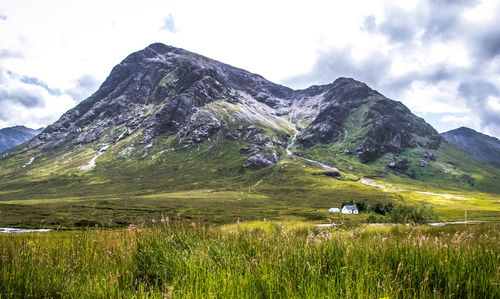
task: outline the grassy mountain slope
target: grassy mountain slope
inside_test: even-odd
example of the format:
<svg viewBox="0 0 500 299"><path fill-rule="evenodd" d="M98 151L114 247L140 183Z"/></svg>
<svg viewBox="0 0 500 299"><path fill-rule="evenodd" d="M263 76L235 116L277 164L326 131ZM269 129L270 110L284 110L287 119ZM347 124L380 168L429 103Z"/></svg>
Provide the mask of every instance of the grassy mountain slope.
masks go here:
<svg viewBox="0 0 500 299"><path fill-rule="evenodd" d="M130 152L131 157L120 155L132 143L141 137L137 134L122 141L97 159L96 167L89 170L79 170L95 153L83 148L72 151L71 158L58 162L62 153L34 161L32 164L7 174L2 166L2 177L7 178L0 182L0 207L2 224L13 226L59 226L86 225L96 223L100 225L124 225L157 219L164 215L218 223L230 223L238 220L293 219L324 222L333 216L327 213L328 207L339 207L343 201L389 202L404 202L414 204L431 204L443 220L463 219L464 210L468 208L470 219L498 219L500 195L496 186L498 170L464 158L467 154L446 143L437 151L437 155L447 163L436 161L419 173L418 180L410 178L404 174L395 174L386 167L383 158L368 164L330 149L335 145L320 146L306 150L303 155L337 166L344 176L341 180L322 175L325 171L320 167L297 156L285 156L278 164L259 170L252 170L241 166L246 157L240 154L240 149L245 143L214 138L197 145L176 149L174 137L166 137L152 146L146 157L137 148ZM457 177L467 167L476 179L475 185L471 186ZM362 176L378 184L400 190L393 190L368 186L358 181ZM426 194L416 192L446 193L457 197ZM449 175L442 171L442 167L451 167ZM162 153L166 147L174 149ZM25 155L24 162L30 158ZM21 159L16 157L9 160Z"/></svg>

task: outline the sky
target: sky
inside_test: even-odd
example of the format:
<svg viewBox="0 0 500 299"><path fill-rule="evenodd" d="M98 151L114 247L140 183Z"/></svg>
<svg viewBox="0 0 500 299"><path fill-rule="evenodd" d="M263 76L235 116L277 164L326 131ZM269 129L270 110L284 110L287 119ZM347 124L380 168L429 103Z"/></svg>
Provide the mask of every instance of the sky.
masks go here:
<svg viewBox="0 0 500 299"><path fill-rule="evenodd" d="M0 128L17 125L39 128L53 123L65 112L96 91L109 74L112 68L132 52L140 50L152 43L159 42L186 49L261 75L270 80L296 89L333 82L338 77L350 77L366 83L386 96L403 103L441 132L463 126L500 138L500 1L437 0L401 1L372 0L368 1L270 1L188 1L135 1L1 0L0 5Z"/></svg>

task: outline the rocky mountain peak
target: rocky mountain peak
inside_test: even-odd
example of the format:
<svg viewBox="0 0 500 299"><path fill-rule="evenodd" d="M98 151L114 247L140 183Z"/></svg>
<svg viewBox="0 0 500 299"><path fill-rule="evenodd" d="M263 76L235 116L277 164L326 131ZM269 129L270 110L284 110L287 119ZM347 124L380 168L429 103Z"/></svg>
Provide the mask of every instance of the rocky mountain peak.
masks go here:
<svg viewBox="0 0 500 299"><path fill-rule="evenodd" d="M364 163L373 160L388 152L401 152L407 147L417 147L436 148L441 140L436 131L421 119L412 114L403 104L388 99L362 82L342 77L329 84L296 90L273 83L260 76L188 51L159 43L155 43L140 51L131 54L113 68L107 79L94 94L66 113L56 122L29 143L30 147L54 148L64 145L90 144L96 151L108 144L116 143L136 133L141 135L141 144L150 144L161 136L177 136L181 144L201 143L217 133L231 139L250 140L254 145L242 150L242 154L262 155L266 160L265 165L276 163L285 150L287 137L295 137L298 147L308 148L319 143L344 143L348 150L354 152Z"/></svg>
<svg viewBox="0 0 500 299"><path fill-rule="evenodd" d="M353 152L364 162L369 162L388 152L397 153L401 152L408 147L421 147L433 149L437 148L441 141L439 134L428 124L422 119L412 114L410 110L401 103L387 98L363 83L350 78L342 77L325 86L321 91L324 100L320 111L305 130L300 135L298 140L304 147L310 147L318 143L345 143L346 151ZM315 88L316 93L320 88Z"/></svg>
<svg viewBox="0 0 500 299"><path fill-rule="evenodd" d="M30 143L31 147L52 147L70 143L87 143L96 141L112 127L121 131L110 137L126 136L143 128L147 136L145 142L165 132L176 132L187 119L200 107L217 100L238 101L237 93L242 92L273 108L284 106L292 93L291 89L269 82L262 77L191 52L159 43L155 43L140 51L131 54L113 69L107 79L94 94L66 113L54 124L48 127L46 131Z"/></svg>
<svg viewBox="0 0 500 299"><path fill-rule="evenodd" d="M478 132L470 128L462 126L463 127L456 128L458 129L451 130L443 134L445 134L451 132L458 134L465 135L479 135L477 134L485 135L483 134ZM486 134L485 136L487 136Z"/></svg>

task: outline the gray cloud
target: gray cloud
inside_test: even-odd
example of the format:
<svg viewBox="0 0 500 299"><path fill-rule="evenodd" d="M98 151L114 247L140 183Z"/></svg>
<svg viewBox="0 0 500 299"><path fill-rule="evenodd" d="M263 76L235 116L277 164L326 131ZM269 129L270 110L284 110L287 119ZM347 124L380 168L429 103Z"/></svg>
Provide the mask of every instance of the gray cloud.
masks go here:
<svg viewBox="0 0 500 299"><path fill-rule="evenodd" d="M499 95L499 92L495 86L491 83L487 81L480 80L476 81L461 82L458 88L459 94L466 98L477 101L485 98L491 95L495 95L495 96Z"/></svg>
<svg viewBox="0 0 500 299"><path fill-rule="evenodd" d="M43 107L44 103L43 96L35 91L20 88L16 88L10 90L0 89L0 102L3 103L9 102L12 103L17 103L23 106L28 108L39 107Z"/></svg>
<svg viewBox="0 0 500 299"><path fill-rule="evenodd" d="M451 38L458 33L457 29L461 27L460 17L459 13L460 9L444 8L437 8L431 7L427 16L425 22L422 27L424 31L423 40L440 39L447 39Z"/></svg>
<svg viewBox="0 0 500 299"><path fill-rule="evenodd" d="M365 17L362 29L369 32L374 32L377 26L376 25L376 18L374 15L370 15L370 16Z"/></svg>
<svg viewBox="0 0 500 299"><path fill-rule="evenodd" d="M438 64L433 67L416 71L407 72L406 74L396 77L390 77L386 76L379 79L384 82L374 85L391 95L397 95L409 87L415 82L423 82L429 84L437 84L443 81L451 81L460 77L467 70L460 68L454 67L444 64Z"/></svg>
<svg viewBox="0 0 500 299"><path fill-rule="evenodd" d="M24 58L24 56L22 52L9 50L10 49L0 49L0 59L5 58Z"/></svg>
<svg viewBox="0 0 500 299"><path fill-rule="evenodd" d="M177 32L176 26L175 25L174 18L170 13L168 16L164 18L163 23L163 27L160 29L169 31L173 33Z"/></svg>
<svg viewBox="0 0 500 299"><path fill-rule="evenodd" d="M475 0L431 0L425 7L427 8L421 12L420 19L423 25L422 27L425 32L423 38L426 39L448 39L456 37L462 34L465 27L464 21L462 16L463 12L473 7L477 6L479 2Z"/></svg>
<svg viewBox="0 0 500 299"><path fill-rule="evenodd" d="M432 0L429 2L440 5L457 6L474 6L478 4L478 1L476 0Z"/></svg>
<svg viewBox="0 0 500 299"><path fill-rule="evenodd" d="M462 13L467 9L478 4L477 1L464 0L460 1L446 0L430 0L421 4L415 11L407 11L397 7L388 6L385 11L385 19L379 24L375 23L375 16L369 16L365 18L363 28L367 31L373 33L379 33L386 36L390 42L397 43L414 41L418 33L422 32L421 37L422 41L429 41L435 39L448 39L462 33L463 27Z"/></svg>
<svg viewBox="0 0 500 299"><path fill-rule="evenodd" d="M395 77L391 77L388 72L392 62L389 54L375 52L360 62L353 59L349 48L345 49L334 49L319 55L313 67L308 73L285 79L281 83L289 86L302 88L307 87L313 84L325 84L333 81L339 77L351 77L366 83L373 88L379 89L389 96L396 96L417 81L432 84L436 84L443 81L454 80L466 71L465 69L454 67L442 63L429 68L408 72L401 76Z"/></svg>
<svg viewBox="0 0 500 299"><path fill-rule="evenodd" d="M44 99L42 95L39 90L34 89L30 89L18 87L13 88L9 87L9 82L13 80L18 80L12 78L12 73L6 70L0 65L0 103L2 107L3 115L8 114L10 110L8 107L11 105L20 105L27 108L40 107L44 107Z"/></svg>
<svg viewBox="0 0 500 299"><path fill-rule="evenodd" d="M489 61L500 55L500 28L495 24L488 24L480 29L475 30L470 34L471 38L471 42L475 47L474 53L475 57L479 61Z"/></svg>
<svg viewBox="0 0 500 299"><path fill-rule="evenodd" d="M331 82L340 77L351 77L371 85L376 86L380 77L388 70L391 64L391 60L387 56L380 53L374 53L362 61L357 61L352 57L350 48L343 49L334 49L330 51L322 53L317 59L313 67L309 73L297 76L283 80L282 83L294 87L306 87L312 84L323 84Z"/></svg>
<svg viewBox="0 0 500 299"><path fill-rule="evenodd" d="M4 103L0 101L0 120L5 121L11 120L10 119L10 114L8 112L8 106L4 104Z"/></svg>
<svg viewBox="0 0 500 299"><path fill-rule="evenodd" d="M482 80L475 81L461 82L458 88L459 94L466 99L467 99L469 108L475 113L480 116L480 122L483 127L488 127L492 126L500 129L500 121L499 112L488 108L488 104L487 101L489 96L499 97L500 93L496 86L490 82Z"/></svg>
<svg viewBox="0 0 500 299"><path fill-rule="evenodd" d="M72 97L75 102L79 102L83 100L89 96L96 91L100 83L96 78L91 75L86 74L74 81L74 88L64 90L64 92Z"/></svg>
<svg viewBox="0 0 500 299"><path fill-rule="evenodd" d="M0 68L0 85L6 84L6 83L8 79L7 75L6 75L1 67Z"/></svg>
<svg viewBox="0 0 500 299"><path fill-rule="evenodd" d="M382 23L374 29L387 36L390 41L395 42L407 42L412 40L417 33L418 27L415 21L413 16L399 8L391 8L386 11L387 18Z"/></svg>

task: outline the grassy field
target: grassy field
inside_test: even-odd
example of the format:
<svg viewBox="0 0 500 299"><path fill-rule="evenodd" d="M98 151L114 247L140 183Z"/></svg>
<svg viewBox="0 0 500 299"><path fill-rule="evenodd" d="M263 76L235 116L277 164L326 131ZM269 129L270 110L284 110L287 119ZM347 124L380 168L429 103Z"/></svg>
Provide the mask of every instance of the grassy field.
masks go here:
<svg viewBox="0 0 500 299"><path fill-rule="evenodd" d="M441 221L465 220L465 210L469 220L500 220L500 195L471 190L453 190L428 186L412 180L405 181L395 176L369 179L374 183L392 188L386 189L367 186L357 181L359 177L353 177L347 172L341 181L324 175L321 170L302 161L286 158L276 166L259 171L247 171L235 180L235 174L216 175L209 169L184 166L184 176L175 178L175 173L161 168L153 173L143 172L145 177L128 178L126 173L109 182L95 183L97 177L112 177L114 170L111 165L98 166L92 173L79 174L75 177L66 175L43 180L34 181L28 186L26 180L5 183L0 199L0 225L9 227L66 228L94 226L126 226L133 224L147 223L165 216L196 220L202 223L226 224L238 221L270 220L295 220L315 222L328 222L332 215L327 212L329 207L339 207L345 201L359 201L371 204L392 202L396 204L407 204L433 207ZM365 213L358 217L361 222L369 215ZM437 195L418 192L428 192L447 195ZM138 172L131 172L131 176Z"/></svg>
<svg viewBox="0 0 500 299"><path fill-rule="evenodd" d="M22 146L12 151L12 155L0 160L0 227L41 228L68 228L93 226L108 227L125 227L131 224L150 223L163 216L174 217L210 224L226 224L238 221L260 221L264 219L287 221L329 222L333 216L327 212L330 207L340 207L345 202L363 202L368 205L383 204L427 206L432 207L441 221L466 220L477 220L500 221L500 170L467 157L465 152L445 144L434 153L439 157L426 168L413 165L421 158L412 149L405 153L416 172L416 180L404 174L389 170L385 164L385 157L365 165L352 155L344 155L338 144L318 145L306 150L297 148L298 154L338 167L342 174L341 180L326 176L322 168L297 156L282 156L278 164L259 170L251 170L243 167L246 157L239 151L249 144L243 140L229 140L219 133L201 144L184 146L172 136L165 136L155 141L151 146L140 144L142 133L138 132L117 143L97 159L96 168L81 171L80 166L85 165L96 155L96 150L84 145L44 152L25 150ZM360 178L369 179L374 183L388 188L379 188L362 184ZM466 173L475 179L473 186L461 179ZM362 213L355 221L364 221L370 214Z"/></svg>
<svg viewBox="0 0 500 299"><path fill-rule="evenodd" d="M0 235L0 297L73 297L96 298L124 297L177 298L208 297L225 298L500 298L500 228L498 224L452 225L440 227L392 225L374 226L370 225L342 226L331 228L318 228L303 222L252 222L215 226L163 218L153 227L132 226L127 229L102 229L78 231Z"/></svg>

